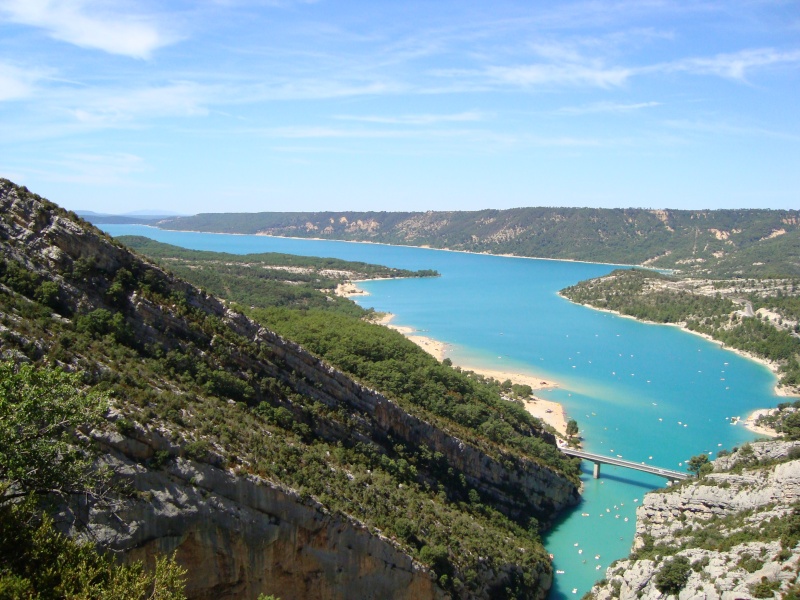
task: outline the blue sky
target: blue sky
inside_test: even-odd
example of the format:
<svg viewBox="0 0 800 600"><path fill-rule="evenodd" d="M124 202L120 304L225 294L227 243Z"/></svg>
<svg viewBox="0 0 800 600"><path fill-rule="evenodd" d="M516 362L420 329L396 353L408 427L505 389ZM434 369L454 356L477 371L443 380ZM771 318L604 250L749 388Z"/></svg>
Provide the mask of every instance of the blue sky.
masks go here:
<svg viewBox="0 0 800 600"><path fill-rule="evenodd" d="M800 208L800 2L786 1L667 2L645 0L609 2L480 1L106 0L0 0L0 174L66 207L116 213L145 209L199 212L317 210L439 210L552 206L683 208Z"/></svg>

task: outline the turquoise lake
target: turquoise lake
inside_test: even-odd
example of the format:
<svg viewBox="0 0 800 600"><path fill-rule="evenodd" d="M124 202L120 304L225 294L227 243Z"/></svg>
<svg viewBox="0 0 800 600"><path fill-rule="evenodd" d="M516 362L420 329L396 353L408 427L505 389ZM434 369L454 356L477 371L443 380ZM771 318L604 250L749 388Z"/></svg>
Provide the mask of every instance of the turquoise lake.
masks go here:
<svg viewBox="0 0 800 600"><path fill-rule="evenodd" d="M103 225L110 235L140 235L187 248L237 253L278 252L356 260L412 269L437 269L440 278L372 281L359 284L371 295L357 299L361 305L397 315L392 323L408 326L452 346L448 354L454 362L529 373L560 383L556 389L539 392L540 396L562 403L570 417L578 421L586 450L682 471L689 457L702 453L713 455L756 437L742 426L729 424L732 416L746 417L753 409L776 406L781 400L774 393L775 377L767 368L675 327L650 325L573 304L557 296L558 290L582 280L603 275L616 267L609 265L526 259L356 243L163 231L143 226ZM662 478L604 464L600 480L591 478L591 464L584 464L584 491L582 503L563 516L544 538L546 548L554 555L555 583L550 598L579 598L600 578L613 560L628 556L635 528L635 509L646 491L665 485Z"/></svg>

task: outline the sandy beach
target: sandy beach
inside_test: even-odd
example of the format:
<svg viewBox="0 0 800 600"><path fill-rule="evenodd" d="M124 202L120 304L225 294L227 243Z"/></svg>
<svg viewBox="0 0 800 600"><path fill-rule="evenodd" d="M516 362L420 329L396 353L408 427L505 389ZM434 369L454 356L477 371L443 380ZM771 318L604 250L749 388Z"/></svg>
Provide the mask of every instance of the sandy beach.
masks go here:
<svg viewBox="0 0 800 600"><path fill-rule="evenodd" d="M751 413L747 418L747 419L741 422L747 429L759 435L771 437L775 437L779 434L772 429L759 426L756 424L759 417L763 415L769 415L775 413L777 409L758 409Z"/></svg>
<svg viewBox="0 0 800 600"><path fill-rule="evenodd" d="M525 408L532 416L537 417L566 437L567 417L563 407L559 403L542 399L533 395L530 400L524 402ZM557 383L524 373L484 368L473 365L457 364L464 371L470 371L502 382L508 380L515 384L528 385L534 390L558 387ZM391 322L395 315L389 313L381 316L376 322L398 331L440 361L447 358L448 345L432 338L417 334L415 330L409 327L394 325Z"/></svg>
<svg viewBox="0 0 800 600"><path fill-rule="evenodd" d="M385 313L375 322L388 327L401 333L413 342L440 361L446 359L447 348L447 344L426 336L420 335L412 328L405 326L400 326L392 324L391 322L395 315L389 313Z"/></svg>
<svg viewBox="0 0 800 600"><path fill-rule="evenodd" d="M566 412L561 404L540 398L534 394L531 399L524 402L525 407L528 412L552 427L566 437L567 417ZM534 390L556 388L559 384L529 374L511 371L489 369L471 365L459 365L463 371L471 371L502 382L508 380L515 384L528 385Z"/></svg>
<svg viewBox="0 0 800 600"><path fill-rule="evenodd" d="M367 291L360 288L352 282L347 282L338 284L334 292L338 296L344 297L361 296L368 296L369 294Z"/></svg>

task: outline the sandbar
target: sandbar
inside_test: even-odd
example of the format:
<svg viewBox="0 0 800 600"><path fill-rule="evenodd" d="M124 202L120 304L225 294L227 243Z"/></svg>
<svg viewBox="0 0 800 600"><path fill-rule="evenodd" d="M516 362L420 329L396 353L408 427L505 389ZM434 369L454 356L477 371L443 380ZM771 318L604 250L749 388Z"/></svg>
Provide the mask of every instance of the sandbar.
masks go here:
<svg viewBox="0 0 800 600"><path fill-rule="evenodd" d="M440 361L445 360L447 353L448 345L438 340L423 335L419 335L416 330L410 327L392 324L391 322L395 315L390 313L383 313L375 322L400 332L417 345Z"/></svg>
<svg viewBox="0 0 800 600"><path fill-rule="evenodd" d="M368 296L369 294L367 291L360 288L352 282L348 281L343 283L338 284L334 291L337 296L346 297L348 298L354 296Z"/></svg>
<svg viewBox="0 0 800 600"><path fill-rule="evenodd" d="M533 394L530 399L524 401L525 408L531 415L538 418L566 437L567 421L567 415L562 405L556 402L543 399ZM528 385L534 390L556 388L558 384L527 373L492 369L471 365L459 365L463 371L471 371L502 382L508 380L515 384Z"/></svg>

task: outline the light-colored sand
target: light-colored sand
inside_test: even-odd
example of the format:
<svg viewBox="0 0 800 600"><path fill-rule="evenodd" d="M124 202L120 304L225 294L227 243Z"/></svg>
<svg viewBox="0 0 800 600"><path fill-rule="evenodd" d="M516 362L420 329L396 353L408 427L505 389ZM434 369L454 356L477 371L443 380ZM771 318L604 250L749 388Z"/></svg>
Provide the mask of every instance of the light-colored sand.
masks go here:
<svg viewBox="0 0 800 600"><path fill-rule="evenodd" d="M534 395L530 400L524 402L526 410L531 414L551 426L562 435L566 435L567 416L561 404L539 398ZM485 368L473 365L458 365L462 370L474 372L501 382L511 380L513 384L528 385L534 390L557 387L556 383L525 373ZM442 362L447 357L448 345L438 340L422 335L412 328L392 324L393 314L387 313L379 316L375 322L393 329L401 333L424 350ZM336 294L341 296L348 297L356 295L369 295L352 281L337 285Z"/></svg>
<svg viewBox="0 0 800 600"><path fill-rule="evenodd" d="M529 385L533 390L544 389L550 389L558 387L557 383L537 377L533 375L520 372L493 369L489 369L477 366L469 365L458 365L464 370L473 371L502 382L506 380L511 380L514 384Z"/></svg>
<svg viewBox="0 0 800 600"><path fill-rule="evenodd" d="M760 435L772 437L776 437L778 434L775 430L768 428L759 426L756 424L759 417L763 415L769 415L775 413L777 409L758 409L750 414L746 420L742 421L742 424L751 431Z"/></svg>
<svg viewBox="0 0 800 600"><path fill-rule="evenodd" d="M414 329L406 326L400 326L392 324L391 320L396 316L390 313L384 313L376 322L379 324L384 325L401 333L413 342L440 361L446 359L447 344L426 336L418 335Z"/></svg>
<svg viewBox="0 0 800 600"><path fill-rule="evenodd" d="M556 402L546 400L533 396L531 400L525 401L525 407L528 412L552 427L562 435L566 435L567 417L562 405ZM508 380L515 384L528 385L534 390L557 387L556 383L525 373L485 368L479 366L459 364L460 368L465 371L472 371L488 378L492 378L502 382ZM448 345L435 339L417 334L415 330L409 327L391 324L394 314L387 313L382 315L376 322L396 330L403 334L427 352L441 361L447 357Z"/></svg>
<svg viewBox="0 0 800 600"><path fill-rule="evenodd" d="M543 399L534 395L531 399L524 402L525 407L528 412L552 427L566 437L567 415L562 405L556 402ZM525 373L484 368L471 365L459 365L463 370L476 372L486 377L495 379L501 382L508 380L515 384L528 385L534 390L543 389L550 389L558 387L557 383L550 381Z"/></svg>
<svg viewBox="0 0 800 600"><path fill-rule="evenodd" d="M367 296L370 294L368 292L360 288L352 282L339 283L336 288L334 293L339 296L343 297L362 296Z"/></svg>
<svg viewBox="0 0 800 600"><path fill-rule="evenodd" d="M567 415L562 405L556 402L550 401L535 397L534 400L525 401L525 409L532 415L540 419L545 423L551 426L562 435L566 437L567 423Z"/></svg>

